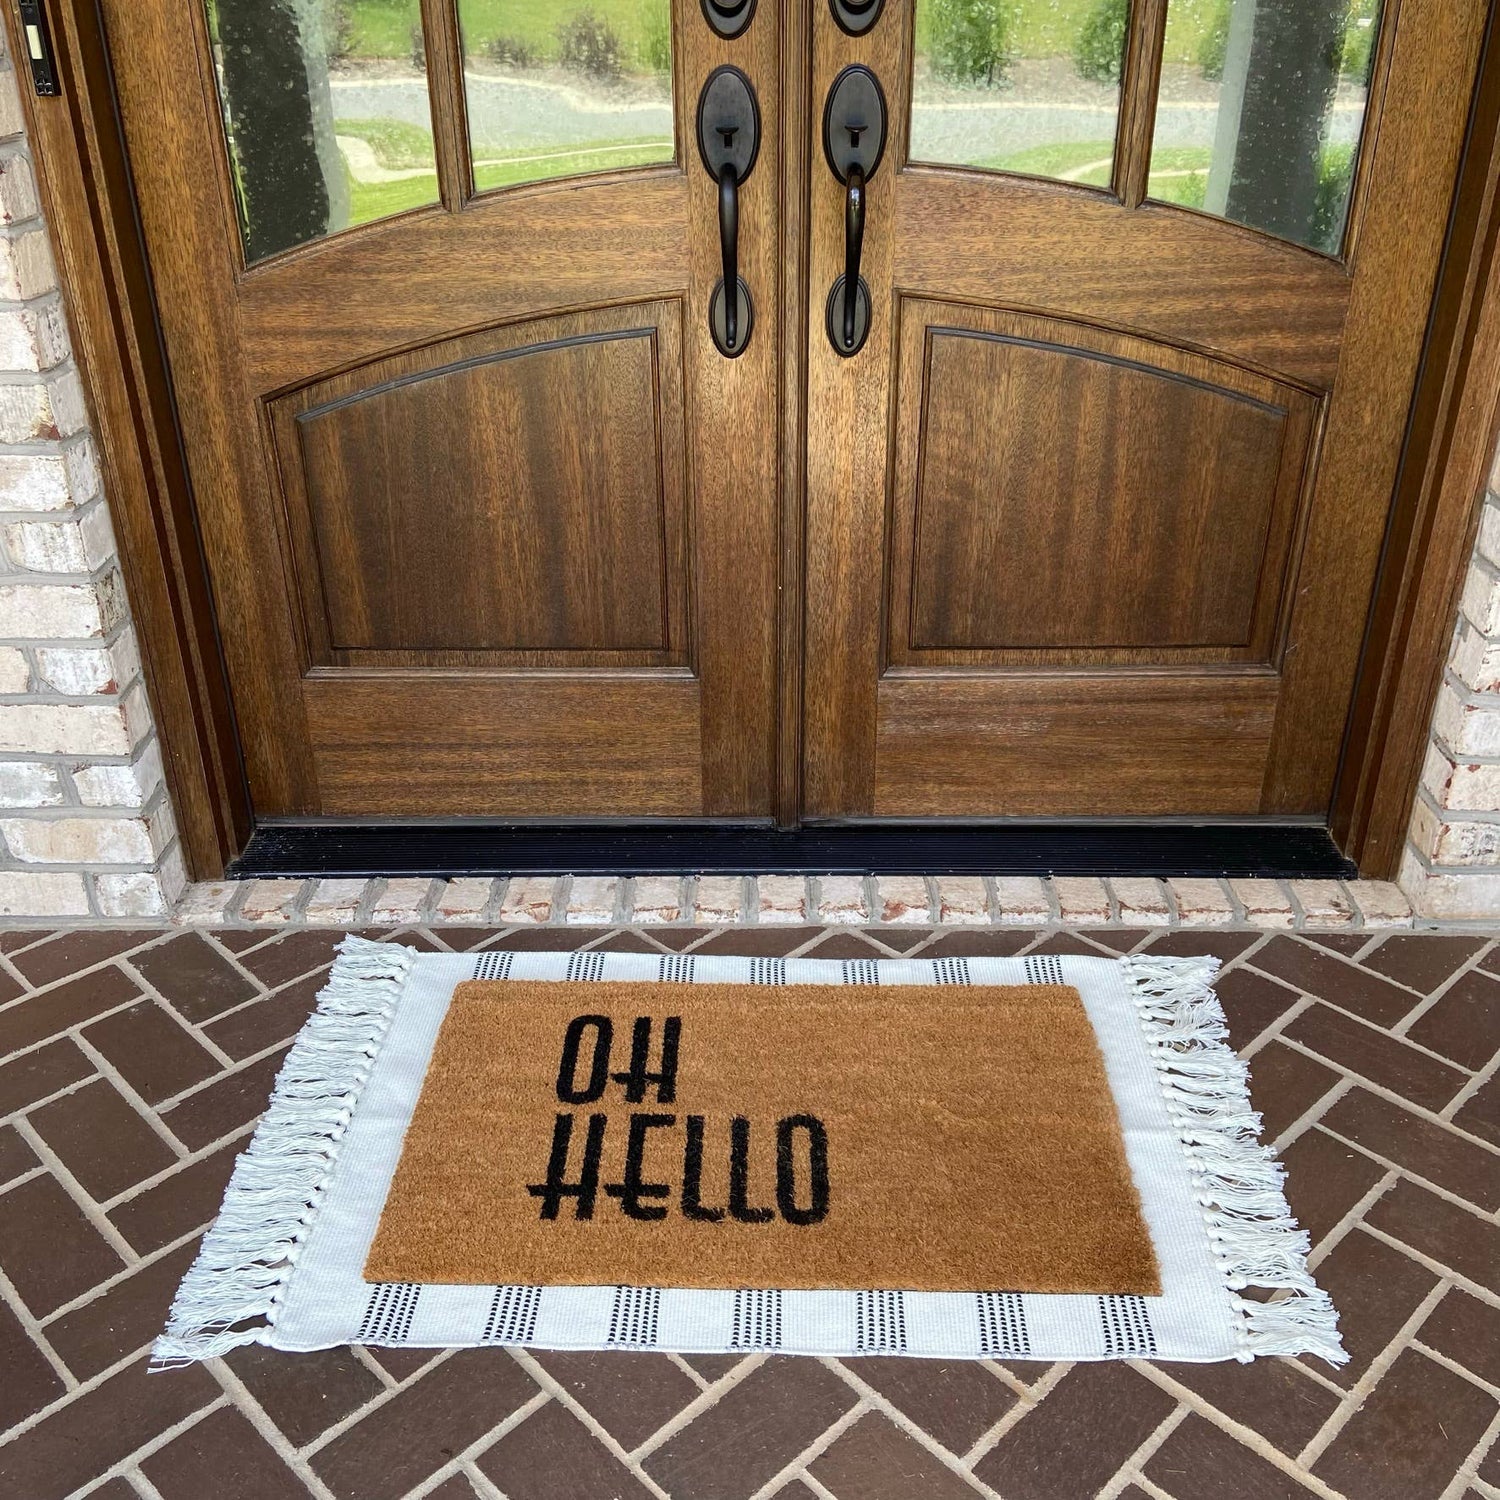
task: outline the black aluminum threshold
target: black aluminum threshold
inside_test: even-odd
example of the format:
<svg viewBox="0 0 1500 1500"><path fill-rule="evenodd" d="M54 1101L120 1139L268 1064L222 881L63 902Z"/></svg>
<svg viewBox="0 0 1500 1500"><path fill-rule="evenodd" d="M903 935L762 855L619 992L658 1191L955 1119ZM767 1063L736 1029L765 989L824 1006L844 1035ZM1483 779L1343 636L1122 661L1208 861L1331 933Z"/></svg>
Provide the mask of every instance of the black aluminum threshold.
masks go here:
<svg viewBox="0 0 1500 1500"><path fill-rule="evenodd" d="M232 878L426 876L592 873L888 873L1036 875L1193 876L1352 878L1357 871L1321 825L1283 822L1098 821L900 822L812 823L787 832L767 825L671 822L567 824L510 824L467 820L452 822L262 822L228 872Z"/></svg>

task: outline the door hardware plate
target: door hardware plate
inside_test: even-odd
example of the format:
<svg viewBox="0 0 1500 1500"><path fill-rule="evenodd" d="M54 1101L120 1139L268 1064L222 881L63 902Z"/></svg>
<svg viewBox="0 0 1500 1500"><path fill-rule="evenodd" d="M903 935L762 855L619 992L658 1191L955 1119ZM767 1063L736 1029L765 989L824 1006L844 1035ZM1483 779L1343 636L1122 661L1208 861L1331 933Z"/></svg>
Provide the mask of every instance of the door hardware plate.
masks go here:
<svg viewBox="0 0 1500 1500"><path fill-rule="evenodd" d="M736 3L723 4L718 0L701 0L702 13L710 28L718 35L726 39L732 39L741 35L748 27L755 13L757 0L740 0Z"/></svg>
<svg viewBox="0 0 1500 1500"><path fill-rule="evenodd" d="M862 276L858 279L855 303L855 337L852 345L845 345L843 338L843 291L846 277L841 273L836 279L830 291L825 308L825 325L830 343L837 354L846 358L856 355L863 346L869 333L871 317L871 300L868 285Z"/></svg>
<svg viewBox="0 0 1500 1500"><path fill-rule="evenodd" d="M701 159L709 174L716 178L726 163L734 167L737 180L742 185L754 167L760 142L760 115L754 91L745 74L731 65L722 65L709 75L700 94L697 116L697 136Z"/></svg>
<svg viewBox="0 0 1500 1500"><path fill-rule="evenodd" d="M830 10L835 22L846 35L857 36L866 33L874 26L882 12L884 0L829 0Z"/></svg>
<svg viewBox="0 0 1500 1500"><path fill-rule="evenodd" d="M883 91L874 73L861 63L845 67L833 82L826 100L823 122L823 142L828 165L837 179L844 184L853 165L861 166L867 181L873 176L882 157L887 135L887 109Z"/></svg>
<svg viewBox="0 0 1500 1500"><path fill-rule="evenodd" d="M721 276L716 282L710 304L710 325L711 335L720 354L729 359L738 358L749 345L754 325L754 309L748 285L743 277L737 278L739 300L737 307L737 342L731 350L727 343L725 284Z"/></svg>

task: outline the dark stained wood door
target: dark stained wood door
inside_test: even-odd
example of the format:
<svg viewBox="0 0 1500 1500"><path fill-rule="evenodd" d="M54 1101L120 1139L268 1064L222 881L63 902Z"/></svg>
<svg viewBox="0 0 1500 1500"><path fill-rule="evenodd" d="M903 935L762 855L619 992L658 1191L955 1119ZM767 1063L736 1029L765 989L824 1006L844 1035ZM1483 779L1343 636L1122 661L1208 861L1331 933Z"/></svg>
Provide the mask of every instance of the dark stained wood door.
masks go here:
<svg viewBox="0 0 1500 1500"><path fill-rule="evenodd" d="M507 8L468 0L101 0L254 806L259 817L893 817L1321 815L1328 809L1485 23L1481 0L873 0L743 0L736 37L713 30L736 0L644 2L634 28L570 0ZM758 162L739 189L739 265L755 308L749 345L728 359L711 338L707 308L721 269L718 185L699 157L696 104L716 69L740 68L758 98ZM860 110L884 109L883 145L864 189L862 343L838 348L831 291L850 254L848 191L821 136L825 99L851 66L871 70Z"/></svg>
<svg viewBox="0 0 1500 1500"><path fill-rule="evenodd" d="M567 6L533 7L531 40L493 33L486 8L444 0L411 7L413 57L387 23L403 6L293 0L103 0L105 22L255 811L262 816L768 817L773 798L780 267L779 31L773 4L734 42L717 37L694 5L654 11L624 40ZM760 104L759 166L740 187L739 269L754 297L754 336L733 360L714 348L706 310L720 267L716 184L699 159L693 116L700 89L714 68L731 61L750 78Z"/></svg>
<svg viewBox="0 0 1500 1500"><path fill-rule="evenodd" d="M885 93L888 145L867 181L862 267L870 298L868 339L848 356L825 326L830 290L846 266L845 188L813 142L809 311L805 806L811 816L920 817L1323 814L1328 807L1442 242L1485 15L1483 0L1388 0L1384 8L1302 0L1233 0L1215 58L1187 0L1140 0L1115 7L1122 26L1039 39L1064 7L1020 0L1012 33L954 29L962 4L891 4L866 34L852 37L814 6L814 100L823 101L847 67L868 65Z"/></svg>

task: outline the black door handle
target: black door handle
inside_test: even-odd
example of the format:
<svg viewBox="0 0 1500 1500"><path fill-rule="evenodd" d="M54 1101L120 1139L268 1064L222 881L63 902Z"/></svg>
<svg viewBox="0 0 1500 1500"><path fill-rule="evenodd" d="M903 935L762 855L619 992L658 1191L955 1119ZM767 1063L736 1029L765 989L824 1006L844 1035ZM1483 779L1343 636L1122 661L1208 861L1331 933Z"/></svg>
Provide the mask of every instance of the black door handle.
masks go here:
<svg viewBox="0 0 1500 1500"><path fill-rule="evenodd" d="M758 105L748 78L737 68L726 65L716 68L705 82L698 104L697 129L701 160L716 184L722 275L710 298L709 327L716 348L727 358L737 358L747 347L753 331L754 312L749 289L739 272L738 257L739 222L739 191L754 167L761 135Z"/></svg>
<svg viewBox="0 0 1500 1500"><path fill-rule="evenodd" d="M825 103L823 137L826 160L835 177L844 187L844 270L831 287L825 315L828 337L837 354L848 358L858 353L868 335L871 317L870 289L860 273L867 214L867 187L880 162L886 138L887 113L883 93L874 74L867 67L857 64L845 68L835 79Z"/></svg>
<svg viewBox="0 0 1500 1500"><path fill-rule="evenodd" d="M733 161L726 160L720 167L718 182L718 206L722 267L722 283L725 288L738 287L739 280L738 269L738 177ZM736 353L738 330L738 296L726 299L724 319L726 353Z"/></svg>
<svg viewBox="0 0 1500 1500"><path fill-rule="evenodd" d="M856 346L856 314L860 281L860 264L866 216L865 174L862 168L856 164L849 168L846 184L845 213L845 267L843 281L842 337L845 349L852 353Z"/></svg>

